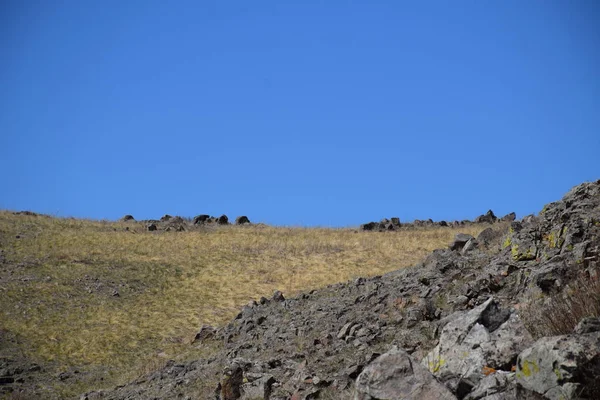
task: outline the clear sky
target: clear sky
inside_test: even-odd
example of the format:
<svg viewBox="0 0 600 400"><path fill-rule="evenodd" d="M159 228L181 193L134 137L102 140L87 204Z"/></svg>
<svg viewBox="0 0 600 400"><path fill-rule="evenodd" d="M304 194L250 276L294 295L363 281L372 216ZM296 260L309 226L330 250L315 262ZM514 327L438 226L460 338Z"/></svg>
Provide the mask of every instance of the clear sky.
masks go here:
<svg viewBox="0 0 600 400"><path fill-rule="evenodd" d="M140 219L169 215L248 215L251 220L281 225L346 226L397 215L401 220L473 218L491 208L499 215L515 211L521 216L539 211L545 203L558 199L575 184L600 178L600 2L595 0L399 1L115 1L37 1L3 0L0 7L0 208L34 211L62 216L115 219L129 213Z"/></svg>

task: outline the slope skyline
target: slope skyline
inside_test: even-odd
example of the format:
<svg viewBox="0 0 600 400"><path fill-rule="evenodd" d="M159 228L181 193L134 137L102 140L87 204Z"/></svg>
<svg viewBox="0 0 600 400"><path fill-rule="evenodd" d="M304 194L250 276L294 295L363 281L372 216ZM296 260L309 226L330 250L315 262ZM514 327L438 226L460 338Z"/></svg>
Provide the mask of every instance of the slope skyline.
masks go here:
<svg viewBox="0 0 600 400"><path fill-rule="evenodd" d="M213 4L184 1L168 5L153 1L99 4L68 1L61 4L6 2L0 11L0 49L5 58L0 70L0 146L3 150L0 165L4 172L0 208L69 216L113 220L130 213L138 219L158 218L164 214L191 216L202 214L248 215L252 221L281 225L349 226L396 215L403 221L418 219L450 220L473 219L491 208L498 216L514 211L520 216L539 212L539 206L562 197L573 185L600 178L600 123L600 6L594 1L574 2L511 1L488 4L465 2L452 6L440 1L421 3L278 2Z"/></svg>

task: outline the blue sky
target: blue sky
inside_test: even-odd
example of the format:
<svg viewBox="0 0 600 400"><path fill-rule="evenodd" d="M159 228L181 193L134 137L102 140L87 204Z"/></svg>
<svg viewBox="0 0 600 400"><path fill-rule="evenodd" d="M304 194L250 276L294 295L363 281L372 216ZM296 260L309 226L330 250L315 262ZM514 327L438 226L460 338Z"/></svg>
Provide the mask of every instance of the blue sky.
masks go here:
<svg viewBox="0 0 600 400"><path fill-rule="evenodd" d="M491 208L499 215L515 211L521 216L539 211L545 203L558 199L575 184L600 178L600 3L594 0L566 1L240 1L4 1L0 5L0 166L2 173L0 208L33 211L63 216L116 219L128 213L139 219L179 214L248 215L251 220L282 225L346 226L398 215L401 220L473 218Z"/></svg>

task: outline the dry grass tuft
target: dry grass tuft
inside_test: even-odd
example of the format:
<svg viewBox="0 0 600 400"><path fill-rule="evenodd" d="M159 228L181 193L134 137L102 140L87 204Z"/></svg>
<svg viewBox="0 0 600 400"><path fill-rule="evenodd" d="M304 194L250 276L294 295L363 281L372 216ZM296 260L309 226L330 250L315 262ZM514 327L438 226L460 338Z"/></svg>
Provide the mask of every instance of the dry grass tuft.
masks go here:
<svg viewBox="0 0 600 400"><path fill-rule="evenodd" d="M600 280L591 278L585 273L567 286L563 292L549 297L543 297L540 292L539 298L531 301L521 314L526 327L535 339L547 336L570 334L578 323L585 317L600 317Z"/></svg>
<svg viewBox="0 0 600 400"><path fill-rule="evenodd" d="M144 371L147 365L154 365L158 356L169 359L190 349L189 340L202 324L220 325L231 319L243 304L279 289L288 297L303 291L363 276L373 276L415 264L434 249L446 246L458 231L476 235L487 226L482 225L457 228L424 228L382 233L360 232L350 229L293 228L256 225L181 232L147 232L140 223L95 221L21 215L0 211L0 248L4 249L4 263L0 262L1 327L18 335L22 349L28 357L41 362L53 361L58 364L96 367L110 365L114 382L105 376L106 385L133 377L128 371Z"/></svg>

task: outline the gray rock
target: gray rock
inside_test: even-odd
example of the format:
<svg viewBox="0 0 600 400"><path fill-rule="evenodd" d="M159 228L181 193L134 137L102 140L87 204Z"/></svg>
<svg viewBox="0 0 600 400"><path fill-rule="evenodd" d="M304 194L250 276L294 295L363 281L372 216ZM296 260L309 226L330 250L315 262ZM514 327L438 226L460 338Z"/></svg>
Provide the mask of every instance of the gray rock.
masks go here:
<svg viewBox="0 0 600 400"><path fill-rule="evenodd" d="M135 221L134 217L131 215L126 215L120 219L122 220L120 221L124 222L131 221Z"/></svg>
<svg viewBox="0 0 600 400"><path fill-rule="evenodd" d="M468 240L466 244L463 247L461 251L461 254L465 254L476 249L478 247L478 243L476 239L472 238L473 239Z"/></svg>
<svg viewBox="0 0 600 400"><path fill-rule="evenodd" d="M455 237L453 241L449 246L450 250L462 250L463 248L466 244L468 242L472 239L474 239L474 237L470 235L462 233L458 233Z"/></svg>
<svg viewBox="0 0 600 400"><path fill-rule="evenodd" d="M250 382L246 383L241 386L241 395L240 400L257 400L261 399L268 400L271 395L273 385L276 381L272 375L267 374L257 379Z"/></svg>
<svg viewBox="0 0 600 400"><path fill-rule="evenodd" d="M156 231L158 229L156 224L152 223L148 225L147 226L147 230L150 231Z"/></svg>
<svg viewBox="0 0 600 400"><path fill-rule="evenodd" d="M400 399L407 400L455 400L456 398L445 386L436 380L430 372L416 361L407 353L403 350L395 348L379 357L365 368L356 381L355 400L396 400Z"/></svg>
<svg viewBox="0 0 600 400"><path fill-rule="evenodd" d="M577 335L566 335L541 338L530 347L520 353L517 362L516 380L519 387L543 396L547 399L554 400L563 400L583 398L595 398L600 392L600 331L587 334Z"/></svg>
<svg viewBox="0 0 600 400"><path fill-rule="evenodd" d="M596 317L589 317L587 318L583 318L577 325L574 329L574 334L583 334L595 332L600 332L600 318Z"/></svg>
<svg viewBox="0 0 600 400"><path fill-rule="evenodd" d="M516 395L514 392L515 373L513 373L502 371L498 371L485 377L479 382L465 398L465 400L486 400L499 399L507 400L512 399L516 400Z"/></svg>
<svg viewBox="0 0 600 400"><path fill-rule="evenodd" d="M484 229L477 237L477 241L487 246L503 235L501 231L489 227L489 228Z"/></svg>
<svg viewBox="0 0 600 400"><path fill-rule="evenodd" d="M162 222L165 222L171 220L172 216L168 214L166 214L160 218L161 223Z"/></svg>
<svg viewBox="0 0 600 400"><path fill-rule="evenodd" d="M398 217L392 217L391 219L391 223L395 226L399 227L401 225L400 220Z"/></svg>
<svg viewBox="0 0 600 400"><path fill-rule="evenodd" d="M490 298L484 303L470 311L454 313L448 317L449 322L443 327L438 344L421 362L436 376L445 381L458 381L467 380L475 386L484 376L483 367L510 368L511 361L515 359L521 350L531 344L532 340L517 315L510 315L507 310L500 309L494 299Z"/></svg>

